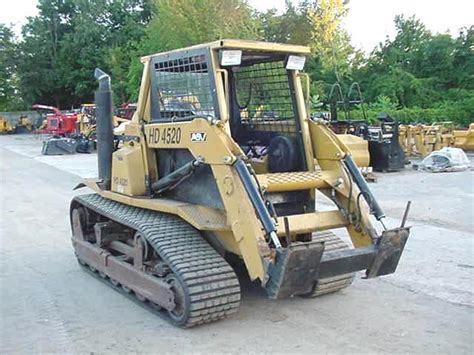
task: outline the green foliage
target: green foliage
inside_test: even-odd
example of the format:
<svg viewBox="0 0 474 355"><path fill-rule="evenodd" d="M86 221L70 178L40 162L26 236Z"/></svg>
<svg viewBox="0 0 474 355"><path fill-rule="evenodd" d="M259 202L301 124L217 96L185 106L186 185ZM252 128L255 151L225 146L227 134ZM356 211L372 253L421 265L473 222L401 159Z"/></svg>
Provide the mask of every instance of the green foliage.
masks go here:
<svg viewBox="0 0 474 355"><path fill-rule="evenodd" d="M379 97L377 102L367 105L366 110L367 117L371 122L375 122L377 115L381 112L386 112L392 117L398 119L400 123L408 124L417 123L430 123L446 121L450 121L459 127L466 127L473 122L474 112L474 96L472 93L469 95L454 101L446 100L433 107L427 108L415 107L398 107L387 97ZM363 118L363 112L359 106L358 109L351 112L351 117L361 119Z"/></svg>
<svg viewBox="0 0 474 355"><path fill-rule="evenodd" d="M92 73L97 66L111 73L119 79L113 81L116 98L120 102L127 98L126 87L128 68L133 50L145 32L144 28L150 17L150 9L147 0L39 0L38 7L39 12L38 16L30 18L23 28L23 39L18 44L19 52L17 74L19 78L19 88L27 107L35 102L55 105L66 109L93 100L93 93L97 85Z"/></svg>
<svg viewBox="0 0 474 355"><path fill-rule="evenodd" d="M59 60L61 44L66 34L71 31L71 14L75 8L71 1L52 0L54 1L40 0L38 4L39 16L30 18L22 30L23 39L18 46L20 54L18 58L18 73L20 84L20 89L24 101L29 104L38 101L46 103L57 104L68 101L68 98L72 97L73 92L62 84L62 66Z"/></svg>
<svg viewBox="0 0 474 355"><path fill-rule="evenodd" d="M325 98L327 86L336 81L350 80L353 67L358 67L363 57L361 52L354 49L350 44L350 36L342 27L342 21L347 12L342 0L322 0L318 1L301 1L297 7L290 1L286 1L286 11L281 15L276 15L276 10L272 9L260 15L259 19L262 29L261 36L263 40L278 42L306 45L312 48L312 54L308 61L307 70L313 82L313 93Z"/></svg>
<svg viewBox="0 0 474 355"><path fill-rule="evenodd" d="M386 112L396 110L397 106L388 96L387 96L382 95L378 96L375 102L374 102L369 105L369 109L374 111L381 112Z"/></svg>
<svg viewBox="0 0 474 355"><path fill-rule="evenodd" d="M18 93L18 79L16 75L16 61L18 52L16 44L14 40L14 34L8 26L0 24L0 111L14 110L22 107L22 103Z"/></svg>
<svg viewBox="0 0 474 355"><path fill-rule="evenodd" d="M464 126L474 120L472 98L474 94L474 49L473 42L474 27L462 29L458 37L454 38L447 34L431 34L419 20L413 17L407 18L398 15L395 19L397 34L393 40L387 40L372 52L365 64L353 72L355 80L359 81L364 91L364 95L367 102L374 103L380 95L386 96L397 108L391 108L390 112L404 122L417 121L452 120Z"/></svg>
<svg viewBox="0 0 474 355"><path fill-rule="evenodd" d="M111 73L116 103L136 101L143 68L139 58L144 55L226 38L252 39L306 45L311 48L312 53L307 60L306 69L311 79L311 105L313 110L321 110L321 103L326 101L332 84L337 81L346 93L352 81L360 82L368 112L373 119L380 111L386 111L404 122L419 121L452 120L464 126L474 120L474 26L462 29L457 37L446 34L432 34L421 21L413 17L397 16L394 21L396 36L383 42L367 57L351 46L349 34L342 28L342 22L347 13L344 0L302 0L297 3L287 0L285 11L280 16L274 8L259 14L243 0L38 0L38 15L30 18L22 30L22 39L17 41L9 27L0 25L0 109L28 107L33 102L52 104L65 108L92 100L96 84L92 75L95 66ZM353 115L362 115L359 108Z"/></svg>
<svg viewBox="0 0 474 355"><path fill-rule="evenodd" d="M306 1L301 2L299 6L295 6L292 1L286 0L285 4L286 6L285 12L281 15L277 15L277 9L270 9L263 13L258 14L258 21L260 24L260 38L266 41L281 43L289 43L301 45L309 45L311 41L311 37L312 25L308 15L310 4Z"/></svg>
<svg viewBox="0 0 474 355"><path fill-rule="evenodd" d="M310 107L312 111L316 111L320 110L320 109L323 105L324 104L320 99L319 95L314 95L310 97Z"/></svg>
<svg viewBox="0 0 474 355"><path fill-rule="evenodd" d="M132 61L128 74L128 94L132 100L136 100L141 77L142 67L139 62L139 57L145 55L184 47L225 38L256 39L258 35L258 23L253 15L253 11L243 0L197 0L193 1L185 0L154 0L154 15L146 29L146 33L135 53L135 57Z"/></svg>

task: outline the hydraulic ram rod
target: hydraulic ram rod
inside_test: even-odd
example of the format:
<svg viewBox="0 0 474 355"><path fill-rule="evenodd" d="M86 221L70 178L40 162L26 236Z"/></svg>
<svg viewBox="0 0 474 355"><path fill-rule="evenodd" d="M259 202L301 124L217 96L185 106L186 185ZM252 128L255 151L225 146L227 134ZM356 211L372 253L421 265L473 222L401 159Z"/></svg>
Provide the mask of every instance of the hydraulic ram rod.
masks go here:
<svg viewBox="0 0 474 355"><path fill-rule="evenodd" d="M344 163L349 172L359 189L370 208L372 213L379 222L385 216L380 206L373 195L367 183L360 172L357 166L350 155L346 155L343 160Z"/></svg>
<svg viewBox="0 0 474 355"><path fill-rule="evenodd" d="M152 184L151 187L152 191L159 193L163 191L173 187L191 175L197 168L203 164L203 161L199 159L195 159L185 164L181 167L170 173Z"/></svg>
<svg viewBox="0 0 474 355"><path fill-rule="evenodd" d="M245 163L241 159L237 159L235 166L238 174L240 178L256 212L264 228L267 235L269 235L275 246L275 248L280 248L282 247L277 235L275 225L272 219L258 190L252 180L252 177Z"/></svg>

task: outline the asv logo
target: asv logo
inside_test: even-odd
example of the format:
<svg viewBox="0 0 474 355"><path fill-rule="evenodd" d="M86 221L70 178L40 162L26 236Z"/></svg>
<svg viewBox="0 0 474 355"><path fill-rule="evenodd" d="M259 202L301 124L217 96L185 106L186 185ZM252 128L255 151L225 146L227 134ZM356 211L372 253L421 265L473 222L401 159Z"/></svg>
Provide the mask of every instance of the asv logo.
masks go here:
<svg viewBox="0 0 474 355"><path fill-rule="evenodd" d="M206 133L202 132L192 132L191 135L191 141L196 142L201 142L206 141L207 135Z"/></svg>

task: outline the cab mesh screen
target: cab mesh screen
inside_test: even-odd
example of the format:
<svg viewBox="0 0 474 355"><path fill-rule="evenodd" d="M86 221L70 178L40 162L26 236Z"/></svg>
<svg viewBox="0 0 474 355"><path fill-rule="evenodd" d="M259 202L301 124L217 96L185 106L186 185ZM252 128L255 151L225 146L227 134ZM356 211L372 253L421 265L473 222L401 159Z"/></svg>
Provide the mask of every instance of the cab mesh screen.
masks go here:
<svg viewBox="0 0 474 355"><path fill-rule="evenodd" d="M211 83L205 55L197 55L189 57L155 63L155 69L156 81L160 110L160 114L161 118L184 118L198 115L211 116L215 116L214 104L213 100Z"/></svg>
<svg viewBox="0 0 474 355"><path fill-rule="evenodd" d="M236 93L236 99L240 112L241 124L250 130L289 133L295 133L295 121L294 108L286 69L283 61L268 62L259 63L247 66L234 68L234 73Z"/></svg>

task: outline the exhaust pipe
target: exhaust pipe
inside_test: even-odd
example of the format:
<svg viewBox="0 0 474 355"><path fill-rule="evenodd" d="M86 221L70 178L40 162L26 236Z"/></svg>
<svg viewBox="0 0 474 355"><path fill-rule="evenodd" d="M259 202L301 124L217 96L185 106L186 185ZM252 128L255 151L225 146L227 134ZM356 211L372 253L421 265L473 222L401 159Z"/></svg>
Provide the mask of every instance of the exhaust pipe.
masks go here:
<svg viewBox="0 0 474 355"><path fill-rule="evenodd" d="M96 117L96 128L98 159L98 174L100 182L99 185L103 190L110 190L111 185L112 165L112 156L114 148L114 139L112 119L112 111L113 103L110 76L98 68L95 68L94 77L98 80L99 86L95 93Z"/></svg>

